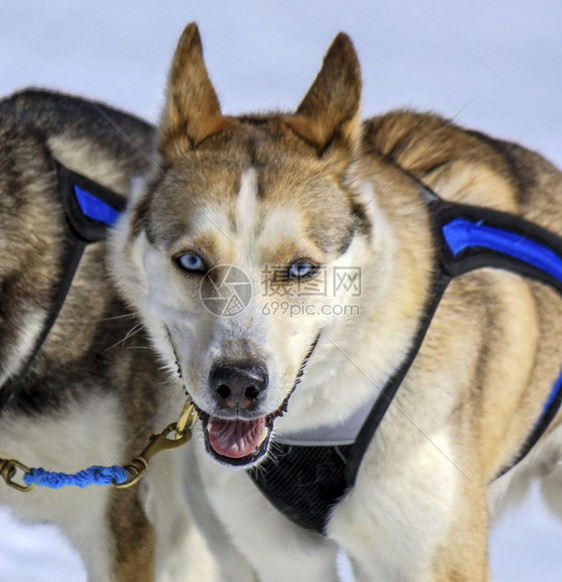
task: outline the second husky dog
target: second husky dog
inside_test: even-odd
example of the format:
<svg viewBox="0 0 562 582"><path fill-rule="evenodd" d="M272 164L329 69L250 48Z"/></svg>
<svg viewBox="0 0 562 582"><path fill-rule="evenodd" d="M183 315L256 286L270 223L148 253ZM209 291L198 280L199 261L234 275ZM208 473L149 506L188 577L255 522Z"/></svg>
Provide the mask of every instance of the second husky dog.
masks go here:
<svg viewBox="0 0 562 582"><path fill-rule="evenodd" d="M74 473L92 465L126 463L146 446L147 433L176 419L183 399L168 381L147 345L142 326L118 298L107 273L104 240L86 246L63 306L34 358L33 354L66 275L65 248L72 235L62 202L57 162L124 196L132 176L146 171L153 138L153 128L140 120L99 103L47 91L27 90L0 101L0 245L0 343L0 462L14 459L31 467ZM155 459L146 483L124 491L107 486L71 487L54 491L40 487L28 492L16 491L0 480L0 503L12 509L17 518L32 522L45 522L57 525L81 554L91 582L154 581L157 569L160 580L184 580L184 564L174 561L174 549L182 547L189 523L178 475L181 455L169 452ZM22 485L23 472L7 470L8 481ZM7 394L17 382L18 390ZM181 577L172 576L175 567Z"/></svg>
<svg viewBox="0 0 562 582"><path fill-rule="evenodd" d="M318 76L294 114L224 116L204 66L198 29L190 24L182 36L173 61L158 141L160 171L152 173L136 192L113 238L113 272L126 298L140 313L155 345L171 367L176 365L201 417L195 452L200 481L192 470L188 478L196 512L229 581L336 581L335 557L337 544L348 552L358 581L483 582L488 581L487 532L495 501L512 480L539 466L544 474L554 473L562 454L559 406L562 356L562 301L557 290L562 258L552 250L562 233L562 174L529 150L455 127L437 116L398 112L361 123L360 114L361 81L358 59L349 38L341 33L330 47ZM317 511L310 492L333 479L331 465L343 461L349 487L322 492L330 502L322 519L309 519L307 511ZM474 235L489 237L499 248L481 260L488 240L473 244L468 251L444 250L436 224L461 207L467 216L442 222L460 247ZM521 454L536 424L544 427L551 421L540 441L517 466L495 481ZM306 462L289 465L288 474L266 482L293 455L293 444L310 445ZM512 261L524 263L522 269L549 285L509 271ZM521 229L528 227L547 243L530 242ZM543 270L530 266L526 251L545 262ZM471 218L476 206L496 227ZM516 233L501 234L511 214ZM339 278L353 271L352 284L339 286ZM352 442L363 450L358 459L346 447ZM443 284L446 269L451 279L446 290Z"/></svg>

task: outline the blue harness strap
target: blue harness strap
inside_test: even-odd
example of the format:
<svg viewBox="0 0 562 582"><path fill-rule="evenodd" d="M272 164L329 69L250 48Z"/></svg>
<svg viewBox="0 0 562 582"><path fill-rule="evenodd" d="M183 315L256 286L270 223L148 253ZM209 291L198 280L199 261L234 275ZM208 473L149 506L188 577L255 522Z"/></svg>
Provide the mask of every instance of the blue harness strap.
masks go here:
<svg viewBox="0 0 562 582"><path fill-rule="evenodd" d="M561 373L551 392L547 401L544 407L540 418L538 422L539 424L547 414L551 407L552 407L562 391L562 370Z"/></svg>
<svg viewBox="0 0 562 582"><path fill-rule="evenodd" d="M510 271L546 283L562 294L562 237L519 217L507 213L485 208L445 202L430 192L433 197L429 205L432 211L436 239L440 245L440 255L439 259L441 270L452 278L479 268L492 267Z"/></svg>
<svg viewBox="0 0 562 582"><path fill-rule="evenodd" d="M461 218L456 218L442 227L444 238L454 257L468 249L477 248L485 248L501 254L506 255L536 268L562 282L562 258L553 250L535 241L518 234L486 225L483 221L475 222Z"/></svg>
<svg viewBox="0 0 562 582"><path fill-rule="evenodd" d="M71 231L75 237L88 243L104 239L107 234L107 227L113 227L126 205L126 200L112 191L89 179L68 169L60 164L56 165L59 182L59 190L64 208L67 221Z"/></svg>
<svg viewBox="0 0 562 582"><path fill-rule="evenodd" d="M505 269L536 279L549 285L562 294L562 239L558 236L518 217L489 209L449 203L439 200L433 202L436 216L446 248L441 251L441 266L453 276L478 268L489 266ZM497 474L496 479L503 475L522 460L545 432L562 404L562 369L539 416L516 456Z"/></svg>
<svg viewBox="0 0 562 582"><path fill-rule="evenodd" d="M90 219L105 225L111 227L117 222L120 214L118 210L103 200L87 191L77 185L74 185L74 190L77 201L83 214Z"/></svg>

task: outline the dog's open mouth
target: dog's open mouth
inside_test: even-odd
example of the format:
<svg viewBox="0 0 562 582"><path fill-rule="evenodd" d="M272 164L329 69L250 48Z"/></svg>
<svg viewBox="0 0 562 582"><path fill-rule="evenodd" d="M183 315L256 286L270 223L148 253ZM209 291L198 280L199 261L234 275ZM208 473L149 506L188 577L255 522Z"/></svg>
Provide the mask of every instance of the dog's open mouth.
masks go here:
<svg viewBox="0 0 562 582"><path fill-rule="evenodd" d="M291 390L281 405L276 411L265 416L252 418L234 418L228 419L214 416L194 405L203 428L206 450L221 463L240 467L254 464L266 455L275 419L286 412L290 397L300 382L307 364L318 342L320 336L320 332L314 340L302 362ZM178 368L178 375L182 378L181 370L175 346L168 330L168 335L174 351ZM189 396L188 388L184 385L188 398Z"/></svg>
<svg viewBox="0 0 562 582"><path fill-rule="evenodd" d="M267 451L275 415L247 420L238 418L234 419L226 419L213 416L203 412L199 412L202 423L207 451L218 460L223 463L235 466L243 466L252 464L259 460Z"/></svg>

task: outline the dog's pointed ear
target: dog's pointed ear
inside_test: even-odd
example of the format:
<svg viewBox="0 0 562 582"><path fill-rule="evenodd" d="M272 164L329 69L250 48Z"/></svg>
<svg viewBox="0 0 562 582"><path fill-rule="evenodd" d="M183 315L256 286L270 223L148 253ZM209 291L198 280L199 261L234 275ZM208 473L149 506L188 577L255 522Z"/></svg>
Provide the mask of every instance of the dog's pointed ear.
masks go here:
<svg viewBox="0 0 562 582"><path fill-rule="evenodd" d="M221 114L219 100L211 82L203 58L202 44L197 24L191 23L184 29L177 46L169 75L166 100L159 131L158 142L159 151L163 154L181 153L194 148L206 138L224 129L233 122Z"/></svg>
<svg viewBox="0 0 562 582"><path fill-rule="evenodd" d="M351 40L345 33L339 33L336 37L325 56L321 70L298 108L295 116L285 118L285 122L299 135L322 151L330 144L335 143L354 150L359 146L361 129L360 111L362 82L359 61Z"/></svg>

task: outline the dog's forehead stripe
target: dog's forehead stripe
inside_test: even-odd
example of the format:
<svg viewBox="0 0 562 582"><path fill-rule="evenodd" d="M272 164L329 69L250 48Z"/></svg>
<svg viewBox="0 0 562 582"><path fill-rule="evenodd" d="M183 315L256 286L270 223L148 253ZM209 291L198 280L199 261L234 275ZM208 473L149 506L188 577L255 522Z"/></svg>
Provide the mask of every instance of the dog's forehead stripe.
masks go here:
<svg viewBox="0 0 562 582"><path fill-rule="evenodd" d="M258 191L258 175L255 167L250 167L242 172L240 179L240 188L238 194L236 206L236 228L240 239L251 245L253 237L256 218L256 214Z"/></svg>

